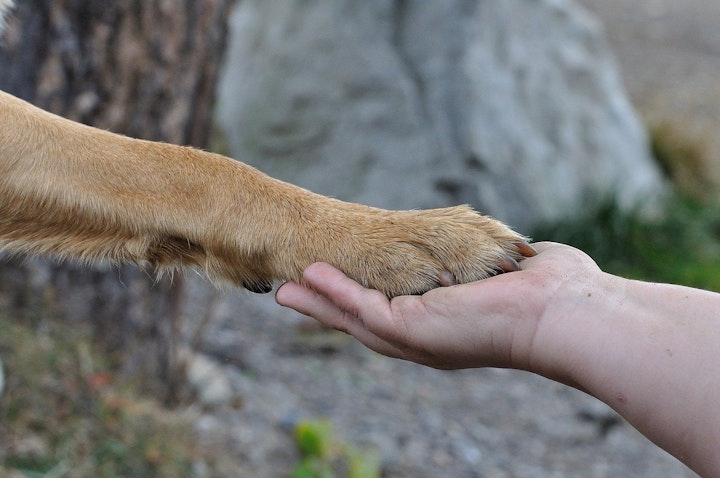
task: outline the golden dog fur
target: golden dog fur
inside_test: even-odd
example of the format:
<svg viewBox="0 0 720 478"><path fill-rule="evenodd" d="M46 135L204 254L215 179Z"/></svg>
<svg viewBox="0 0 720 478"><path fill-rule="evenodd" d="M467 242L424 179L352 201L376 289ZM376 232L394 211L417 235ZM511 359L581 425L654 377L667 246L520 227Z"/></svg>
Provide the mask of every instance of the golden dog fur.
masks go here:
<svg viewBox="0 0 720 478"><path fill-rule="evenodd" d="M466 206L422 211L387 211L331 199L274 179L241 162L196 149L134 139L89 127L48 113L6 93L0 91L0 247L13 253L48 254L89 262L98 261L148 263L162 270L186 266L201 267L212 279L225 279L256 292L268 292L274 280L301 280L303 268L316 261L329 262L363 284L391 296L423 292L434 287L484 278L498 271L515 269L517 259L533 253L524 238L495 220L479 215ZM0 0L0 30L8 0Z"/></svg>
<svg viewBox="0 0 720 478"><path fill-rule="evenodd" d="M473 281L512 266L512 261L530 252L523 238L495 220L479 215L466 206L422 211L387 211L331 199L274 179L243 163L196 149L133 139L82 125L46 112L0 91L0 245L8 251L27 253L49 253L87 261L146 262L161 269L188 265L202 267L212 278L223 278L257 292L270 291L273 280L300 280L303 269L316 260L334 264L352 277L391 296L422 292L445 283Z"/></svg>

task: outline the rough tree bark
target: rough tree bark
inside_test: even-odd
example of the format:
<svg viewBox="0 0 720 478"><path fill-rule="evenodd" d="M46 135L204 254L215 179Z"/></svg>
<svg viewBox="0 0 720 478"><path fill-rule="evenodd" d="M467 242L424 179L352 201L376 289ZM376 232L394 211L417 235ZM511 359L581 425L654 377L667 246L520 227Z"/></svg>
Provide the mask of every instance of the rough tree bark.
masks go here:
<svg viewBox="0 0 720 478"><path fill-rule="evenodd" d="M208 143L217 75L225 45L227 20L232 0L110 0L99 2L91 0L21 0L10 18L0 50L0 88L52 112L90 125L139 138L203 147ZM17 306L46 305L70 319L91 319L99 336L115 351L124 354L123 365L127 370L141 366L143 372L159 374L164 381L166 397L172 397L175 387L173 343L182 287L179 278L156 281L149 273L129 266L118 270L82 268L71 264L56 265L48 262L4 259L0 275L0 287L12 295Z"/></svg>

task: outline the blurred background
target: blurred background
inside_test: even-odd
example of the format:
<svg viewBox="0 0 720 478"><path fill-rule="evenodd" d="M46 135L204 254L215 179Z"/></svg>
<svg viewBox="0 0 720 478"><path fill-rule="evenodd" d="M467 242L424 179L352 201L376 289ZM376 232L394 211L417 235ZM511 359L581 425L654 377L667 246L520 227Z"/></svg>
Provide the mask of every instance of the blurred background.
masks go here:
<svg viewBox="0 0 720 478"><path fill-rule="evenodd" d="M211 149L254 165L272 175L328 195L391 209L422 208L468 203L538 240L566 241L587 251L607 271L625 276L720 290L717 186L720 179L718 125L720 113L720 5L698 1L455 0L451 1L205 0L126 2L23 0L11 14L0 51L0 88L68 118L132 136ZM3 257L0 266L0 352L5 384L0 399L0 476L25 477L155 476L352 477L695 476L675 460L652 445L604 405L579 392L521 372L494 369L442 372L380 357L341 334L319 328L312 321L277 306L271 298L234 290L218 291L192 273L161 280L142 268L81 267L34 259Z"/></svg>

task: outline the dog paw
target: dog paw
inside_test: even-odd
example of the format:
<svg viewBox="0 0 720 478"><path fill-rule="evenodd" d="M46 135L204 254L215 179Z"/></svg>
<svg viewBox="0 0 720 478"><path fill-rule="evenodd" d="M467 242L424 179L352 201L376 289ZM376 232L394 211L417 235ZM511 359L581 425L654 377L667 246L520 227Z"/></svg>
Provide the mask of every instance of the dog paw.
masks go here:
<svg viewBox="0 0 720 478"><path fill-rule="evenodd" d="M479 214L466 206L439 209L411 211L385 211L368 208L349 211L342 215L342 221L325 225L325 230L312 235L322 248L313 259L331 263L365 286L379 290L389 297L412 294L421 294L433 288L469 282L518 269L518 261L536 254L527 239L496 220ZM317 239L325 234L325 240Z"/></svg>

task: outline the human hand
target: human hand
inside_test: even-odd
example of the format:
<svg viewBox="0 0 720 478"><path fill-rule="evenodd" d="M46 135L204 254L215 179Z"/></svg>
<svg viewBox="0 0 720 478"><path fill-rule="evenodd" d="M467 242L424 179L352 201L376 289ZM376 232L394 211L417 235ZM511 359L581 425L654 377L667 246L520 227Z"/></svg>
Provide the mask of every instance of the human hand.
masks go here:
<svg viewBox="0 0 720 478"><path fill-rule="evenodd" d="M276 293L277 302L318 319L322 323L353 335L369 348L386 355L444 369L491 366L527 370L586 391L614 408L643 434L703 476L720 476L717 444L720 439L717 399L720 394L720 372L702 365L720 361L718 315L720 294L674 285L633 281L603 273L587 255L573 247L552 243L534 244L538 254L519 263L521 270L462 285L433 289L421 296L399 296L389 301L382 293L364 288L328 264L316 263L305 269L304 280L313 290L288 281Z"/></svg>
<svg viewBox="0 0 720 478"><path fill-rule="evenodd" d="M312 289L288 281L276 293L276 302L313 317L326 325L351 334L368 347L382 354L415 362L437 368L448 369L490 366L516 368L530 370L537 358L533 356L535 340L542 317L555 312L554 299L568 284L575 290L600 272L596 264L584 253L569 246L552 243L534 244L539 254L520 263L522 270L463 285L434 289L421 296L402 296L389 300L380 292L364 288L328 264L316 263L306 269L303 278Z"/></svg>

